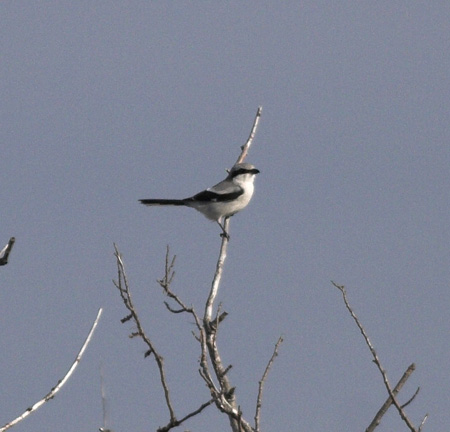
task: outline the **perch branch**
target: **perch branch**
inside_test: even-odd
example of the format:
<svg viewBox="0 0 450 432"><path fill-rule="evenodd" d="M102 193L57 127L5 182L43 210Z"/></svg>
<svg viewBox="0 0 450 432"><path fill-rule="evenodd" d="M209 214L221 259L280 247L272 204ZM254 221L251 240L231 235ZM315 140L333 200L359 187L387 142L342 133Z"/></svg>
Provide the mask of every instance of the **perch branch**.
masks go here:
<svg viewBox="0 0 450 432"><path fill-rule="evenodd" d="M386 388L389 395L394 405L397 409L401 418L412 432L417 432L415 428L410 420L398 402L394 394L388 379L387 374L383 367L375 350L364 328L358 318L349 304L344 286L339 285L332 281L332 284L341 291L345 305L350 314L355 322L364 338L367 345L372 355L374 363L375 363L381 374Z"/></svg>
<svg viewBox="0 0 450 432"><path fill-rule="evenodd" d="M170 420L167 425L158 429L159 432L165 432L179 425L184 421L196 415L213 402L220 411L228 415L233 432L253 432L253 428L242 417L242 413L236 403L234 392L235 388L231 386L227 374L232 366L224 367L216 343L218 327L226 316L226 312L221 313L220 308L213 319L213 308L217 297L227 251L229 239L228 235L230 222L229 218L225 218L221 226L223 233L219 256L209 294L206 303L202 321L191 306L189 307L169 288L174 276L173 270L175 258L169 259L169 247L166 253L165 276L158 282L167 296L180 307L174 308L167 302L163 302L170 312L177 314L185 312L191 314L195 321L199 334L193 336L200 344L201 350L199 374L205 382L211 394L211 399L197 409L180 420L176 419L170 402L169 395L163 368L163 359L155 350L151 341L145 335L132 302L122 260L116 245L114 245L118 268L118 282L114 282L129 313L123 320L127 321L133 319L138 329L132 336L140 336L148 346L147 355L154 353L160 372L162 385L164 389L167 403L170 413ZM243 162L253 141L261 114L261 107L259 107L247 142L242 146L240 155L236 163Z"/></svg>
<svg viewBox="0 0 450 432"><path fill-rule="evenodd" d="M76 358L69 370L66 374L62 379L58 381L57 385L46 395L39 401L29 408L21 415L9 423L0 428L0 432L6 431L6 430L15 425L21 421L33 412L40 408L44 404L53 398L56 394L64 385L68 380L75 370L79 363L93 335L95 328L96 328L103 310L100 308L97 314L97 316L89 332L87 337Z"/></svg>
<svg viewBox="0 0 450 432"><path fill-rule="evenodd" d="M217 313L215 318L213 318L213 308L217 297L222 275L227 252L227 248L229 240L227 236L223 236L218 260L209 295L206 302L205 311L203 321L203 330L206 347L202 346L201 375L207 384L218 409L228 415L232 429L236 432L241 431L252 431L250 424L242 418L237 406L233 388L226 373L230 367L225 368L222 361L216 342L217 331L220 323L220 317L225 315ZM209 355L214 373L218 381L219 389L215 385L207 367L207 356ZM224 220L224 228L228 233L229 221L229 217Z"/></svg>
<svg viewBox="0 0 450 432"><path fill-rule="evenodd" d="M228 217L223 220L223 230L226 235L223 235L218 259L215 272L208 297L205 306L202 336L207 349L202 344L201 368L200 373L208 386L218 409L227 414L233 431L237 432L244 431L252 431L253 429L248 422L243 419L240 409L237 405L233 387L231 385L227 373L231 366L224 367L217 345L217 333L219 324L226 316L226 312L221 314L219 310L213 319L213 309L218 293L226 257L229 240L229 228L230 220ZM261 115L262 111L260 106L257 111L255 119L247 141L241 148L241 152L236 162L236 164L244 161L252 144ZM207 367L207 356L209 356L210 361L218 382L219 388L216 387Z"/></svg>
<svg viewBox="0 0 450 432"><path fill-rule="evenodd" d="M227 254L227 248L229 241L227 237L223 236L218 260L216 266L216 270L213 279L210 292L207 300L205 309L204 320L205 325L210 325L212 318L212 312L214 303L217 296L221 280L224 265ZM229 227L230 219L226 218L224 222L224 228L228 233Z"/></svg>
<svg viewBox="0 0 450 432"><path fill-rule="evenodd" d="M262 106L258 107L257 111L251 131L246 143L242 146L241 147L241 153L236 162L236 164L241 163L245 160L246 157L250 147L253 141L259 122L262 112Z"/></svg>

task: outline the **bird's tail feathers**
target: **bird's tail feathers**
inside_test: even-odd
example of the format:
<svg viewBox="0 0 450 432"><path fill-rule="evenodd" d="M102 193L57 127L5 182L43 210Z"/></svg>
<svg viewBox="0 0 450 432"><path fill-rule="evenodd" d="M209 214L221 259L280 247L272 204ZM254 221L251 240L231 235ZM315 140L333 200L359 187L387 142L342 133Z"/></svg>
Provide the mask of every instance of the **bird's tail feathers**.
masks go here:
<svg viewBox="0 0 450 432"><path fill-rule="evenodd" d="M166 206L164 205L171 206L180 206L185 205L185 204L184 200L174 199L140 199L142 200L138 200L143 204L149 206L155 206L159 205Z"/></svg>

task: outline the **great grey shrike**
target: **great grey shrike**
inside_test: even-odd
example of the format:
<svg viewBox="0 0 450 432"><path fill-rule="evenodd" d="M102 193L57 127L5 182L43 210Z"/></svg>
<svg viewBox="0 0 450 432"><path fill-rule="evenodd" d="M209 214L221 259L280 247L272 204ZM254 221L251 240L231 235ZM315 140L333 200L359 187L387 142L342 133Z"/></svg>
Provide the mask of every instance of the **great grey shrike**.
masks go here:
<svg viewBox="0 0 450 432"><path fill-rule="evenodd" d="M254 190L254 181L255 177L260 171L252 165L248 163L240 163L233 166L229 172L228 176L221 182L191 197L183 199L144 199L138 200L143 204L149 206L184 206L194 208L209 219L217 222L222 229L224 235L228 237L223 225L221 222L226 218L232 216L246 207L251 200Z"/></svg>

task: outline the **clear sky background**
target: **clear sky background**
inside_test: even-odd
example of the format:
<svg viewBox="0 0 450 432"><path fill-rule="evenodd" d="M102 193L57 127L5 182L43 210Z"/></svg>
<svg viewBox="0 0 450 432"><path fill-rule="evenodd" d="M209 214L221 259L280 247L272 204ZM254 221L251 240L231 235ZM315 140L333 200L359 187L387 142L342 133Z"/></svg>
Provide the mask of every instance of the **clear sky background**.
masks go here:
<svg viewBox="0 0 450 432"><path fill-rule="evenodd" d="M193 210L181 208L149 208L139 205L138 198L185 198L221 180L236 159L249 133L258 105L263 105L263 116L248 160L261 170L251 205L231 221L231 241L219 298L228 314L218 338L224 362L233 364L230 376L245 416L253 418L258 382L280 334L286 338L265 386L262 425L264 431L364 431L388 395L363 340L330 280L346 285L352 305L368 331L393 384L413 361L417 367L398 399L404 403L420 385L421 391L407 411L415 425L429 412L425 431L442 431L450 428L450 251L450 179L450 2L299 1L295 2L160 2L84 1L0 2L0 147L0 244L17 237L8 266L0 268L0 424L6 424L47 393L68 369L85 338L99 307L105 308L99 327L78 369L57 397L17 426L14 431L96 431L102 422L99 367L103 362L111 426L117 432L154 430L168 421L153 359L144 359L145 345L128 337L133 325L119 323L126 312L111 279L118 277L112 250L115 241L122 252L134 298L146 328L164 357L177 415L181 417L208 399L208 392L198 374L198 346L192 336L192 319L166 312L157 279L163 276L166 245L178 256L173 290L201 313L214 271L220 243L218 227ZM197 432L228 430L227 420L212 408L182 428ZM384 419L378 431L406 430L393 409Z"/></svg>

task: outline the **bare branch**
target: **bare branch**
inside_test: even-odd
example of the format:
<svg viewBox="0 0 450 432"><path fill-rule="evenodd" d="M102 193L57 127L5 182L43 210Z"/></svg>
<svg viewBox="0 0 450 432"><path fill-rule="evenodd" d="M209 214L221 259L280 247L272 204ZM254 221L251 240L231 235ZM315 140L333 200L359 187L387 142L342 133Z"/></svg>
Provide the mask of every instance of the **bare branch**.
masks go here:
<svg viewBox="0 0 450 432"><path fill-rule="evenodd" d="M212 317L212 311L215 300L217 296L222 275L224 265L227 254L227 247L230 240L225 236L223 236L218 260L216 265L216 269L208 298L206 303L204 319L204 323L208 325L211 323ZM224 223L225 232L229 232L230 217L226 217Z"/></svg>
<svg viewBox="0 0 450 432"><path fill-rule="evenodd" d="M216 271L213 280L210 293L206 303L204 318L204 321L209 323L212 319L212 308L217 295L222 273L224 262L226 258L226 254L229 237L228 235L222 235L222 242L218 261L216 267ZM252 144L262 113L262 107L259 106L249 136L245 144L241 148L241 152L235 164L242 163L245 159ZM223 222L223 227L224 233L229 233L229 227L230 219L228 216Z"/></svg>
<svg viewBox="0 0 450 432"><path fill-rule="evenodd" d="M169 390L165 374L163 357L158 353L149 337L145 333L141 324L139 317L133 304L131 294L128 283L122 258L116 245L114 243L115 252L114 256L116 257L118 269L118 281L113 283L118 289L125 306L129 312L138 330L133 336L139 336L144 342L147 345L148 349L145 354L146 357L153 353L159 371L161 384L163 388L165 398L170 417L170 422L174 422L177 421L175 415L173 407L171 402Z"/></svg>
<svg viewBox="0 0 450 432"><path fill-rule="evenodd" d="M29 408L21 415L9 423L0 428L0 432L2 432L17 424L33 412L40 408L44 404L53 398L56 394L64 385L68 380L75 370L79 363L91 339L99 321L100 317L102 313L102 309L100 308L97 314L97 316L93 324L83 345L80 350L74 362L67 373L62 379L58 381L57 385L46 395L39 401Z"/></svg>
<svg viewBox="0 0 450 432"><path fill-rule="evenodd" d="M173 421L158 430L160 432L167 431L172 428L179 425L187 419L197 414L213 402L222 407L223 403L222 398L224 389L220 390L215 384L209 369L208 358L208 349L207 338L208 332L192 306L188 307L172 290L170 286L174 275L173 268L175 257L171 260L169 253L169 249L167 247L165 263L165 274L163 279L157 281L164 290L165 294L179 305L181 309L174 309L166 302L164 302L168 310L174 313L181 313L185 312L191 314L195 322L197 329L199 332L199 337L195 336L196 340L199 341L201 347L200 366L199 372L210 391L212 398L210 401L204 404L197 410L189 414L179 421ZM225 313L216 317L214 323L210 323L211 328L215 324L217 328L219 322L225 318ZM229 370L229 367L223 375ZM223 238L227 241L225 237Z"/></svg>
<svg viewBox="0 0 450 432"><path fill-rule="evenodd" d="M180 298L180 297L173 292L170 287L172 281L175 274L173 270L174 265L176 256L173 256L172 260L170 260L170 251L168 245L166 250L165 267L165 275L162 280L158 280L158 282L163 289L166 295L170 298L174 300L182 309L175 309L170 306L168 302L164 302L167 309L174 314L183 313L183 312L191 314L196 324L197 329L201 332L202 330L201 321L193 307L188 307Z"/></svg>
<svg viewBox="0 0 450 432"><path fill-rule="evenodd" d="M118 282L114 282L118 289L126 307L130 313L126 318L130 320L130 315L139 331L131 333L133 337L138 336L145 342L149 349L145 352L145 357L154 354L155 358L160 374L161 383L166 397L166 404L169 410L170 416L169 423L165 426L159 428L157 432L164 432L180 425L188 419L198 414L215 401L213 399L201 405L198 409L191 412L181 419L177 420L170 400L169 391L165 375L162 356L156 351L152 342L146 335L143 329L132 301L131 295L125 273L123 261L115 244L115 255L118 263L119 275ZM171 290L170 285L173 279L175 272L173 271L175 260L175 255L171 260L169 247L167 246L165 262L165 273L164 278L158 281L167 296L175 301L182 309L174 310L166 301L164 303L170 312L177 313L185 312L191 314L200 333L199 339L202 347L206 350L205 337L201 322L193 307L186 306L182 300ZM207 383L212 384L209 373L206 358L205 360L206 366L201 370L205 371L204 378Z"/></svg>
<svg viewBox="0 0 450 432"><path fill-rule="evenodd" d="M386 372L382 366L378 356L364 328L356 315L349 304L344 286L339 285L332 281L332 284L341 291L345 305L350 314L354 320L364 338L366 343L370 350L374 360L373 360L380 372L383 378L384 383L392 402L398 410L400 416L405 423L412 432L416 432L416 430L412 423L396 399L388 379Z"/></svg>
<svg viewBox="0 0 450 432"><path fill-rule="evenodd" d="M241 147L241 153L236 162L236 164L241 163L244 161L247 155L254 138L262 112L262 107L260 106L257 111L251 131L246 143L242 146Z"/></svg>
<svg viewBox="0 0 450 432"><path fill-rule="evenodd" d="M214 401L214 398L203 404L197 409L186 415L186 416L179 420L172 422L165 426L157 429L157 432L166 432L173 428L178 426L188 419L197 415L201 412L207 407L211 405Z"/></svg>
<svg viewBox="0 0 450 432"><path fill-rule="evenodd" d="M15 242L15 237L11 237L9 241L5 247L0 251L0 266L6 265L8 262L8 258L11 251Z"/></svg>
<svg viewBox="0 0 450 432"><path fill-rule="evenodd" d="M227 236L223 236L218 260L209 295L206 303L203 321L203 328L207 352L202 345L201 369L200 373L210 389L213 398L218 409L228 415L233 432L243 431L248 432L253 430L249 423L242 418L237 405L233 387L230 382L226 373L230 367L225 368L218 350L216 337L219 323L227 315L217 313L215 318L213 318L213 308L218 292L223 270L229 240ZM207 360L208 355L210 360L215 376L218 381L218 388L214 383L208 369ZM226 218L224 222L225 231L228 232L229 224L229 218Z"/></svg>
<svg viewBox="0 0 450 432"><path fill-rule="evenodd" d="M106 394L104 382L103 364L101 362L100 367L100 378L101 396L102 406L103 422L103 426L99 430L103 432L113 432L109 428L108 426L109 422L107 404Z"/></svg>
<svg viewBox="0 0 450 432"><path fill-rule="evenodd" d="M165 262L165 276L160 280L157 281L163 289L166 295L177 303L180 307L180 309L175 309L170 306L168 302L164 302L167 309L173 313L188 313L192 315L199 333L199 336L194 335L195 339L199 342L201 347L200 366L199 372L210 391L212 397L211 401L201 407L198 412L193 412L180 421L174 420L170 422L164 427L159 429L159 431L169 430L169 429L178 425L183 421L199 413L206 406L213 402L217 402L220 398L220 391L215 384L209 369L208 358L208 350L206 340L206 332L202 322L193 307L188 307L172 290L170 286L174 275L173 269L175 258L170 259L170 250L167 246Z"/></svg>
<svg viewBox="0 0 450 432"><path fill-rule="evenodd" d="M164 293L170 298L174 300L182 309L174 309L168 302L164 302L167 309L171 312L175 314L186 312L192 314L196 322L198 329L200 326L200 321L195 311L192 306L190 307L186 306L184 302L171 290L170 286L173 280L175 273L173 269L176 257L175 254L171 260L170 257L170 250L168 245L166 249L165 268L165 274L162 280L156 280L163 289L164 289Z"/></svg>
<svg viewBox="0 0 450 432"><path fill-rule="evenodd" d="M422 431L422 427L423 427L428 417L428 412L424 417L418 429L418 432L421 432Z"/></svg>
<svg viewBox="0 0 450 432"><path fill-rule="evenodd" d="M163 279L159 280L158 281L158 282L162 288L166 291L167 291L175 275L175 273L173 269L175 264L176 256L175 254L171 260L170 259L170 249L168 245L167 245L166 249L165 266L165 274Z"/></svg>
<svg viewBox="0 0 450 432"><path fill-rule="evenodd" d="M262 377L259 383L258 393L257 400L255 418L255 432L260 432L260 415L262 403L262 397L264 384L266 380L271 367L275 359L278 355L278 350L283 341L283 337L280 337L277 342L274 349L273 353L266 367Z"/></svg>
<svg viewBox="0 0 450 432"><path fill-rule="evenodd" d="M420 391L420 387L419 386L413 395L408 401L401 405L401 407L402 409L409 405L415 398L419 392Z"/></svg>
<svg viewBox="0 0 450 432"><path fill-rule="evenodd" d="M392 404L393 403L390 395L386 401L377 413L369 426L366 430L366 432L370 432L374 431L381 421L382 418ZM405 372L393 390L393 394L396 396L406 382L409 377L415 369L415 365L411 364ZM403 408L412 401L418 392L417 390L414 395L406 404L402 405L402 409Z"/></svg>

